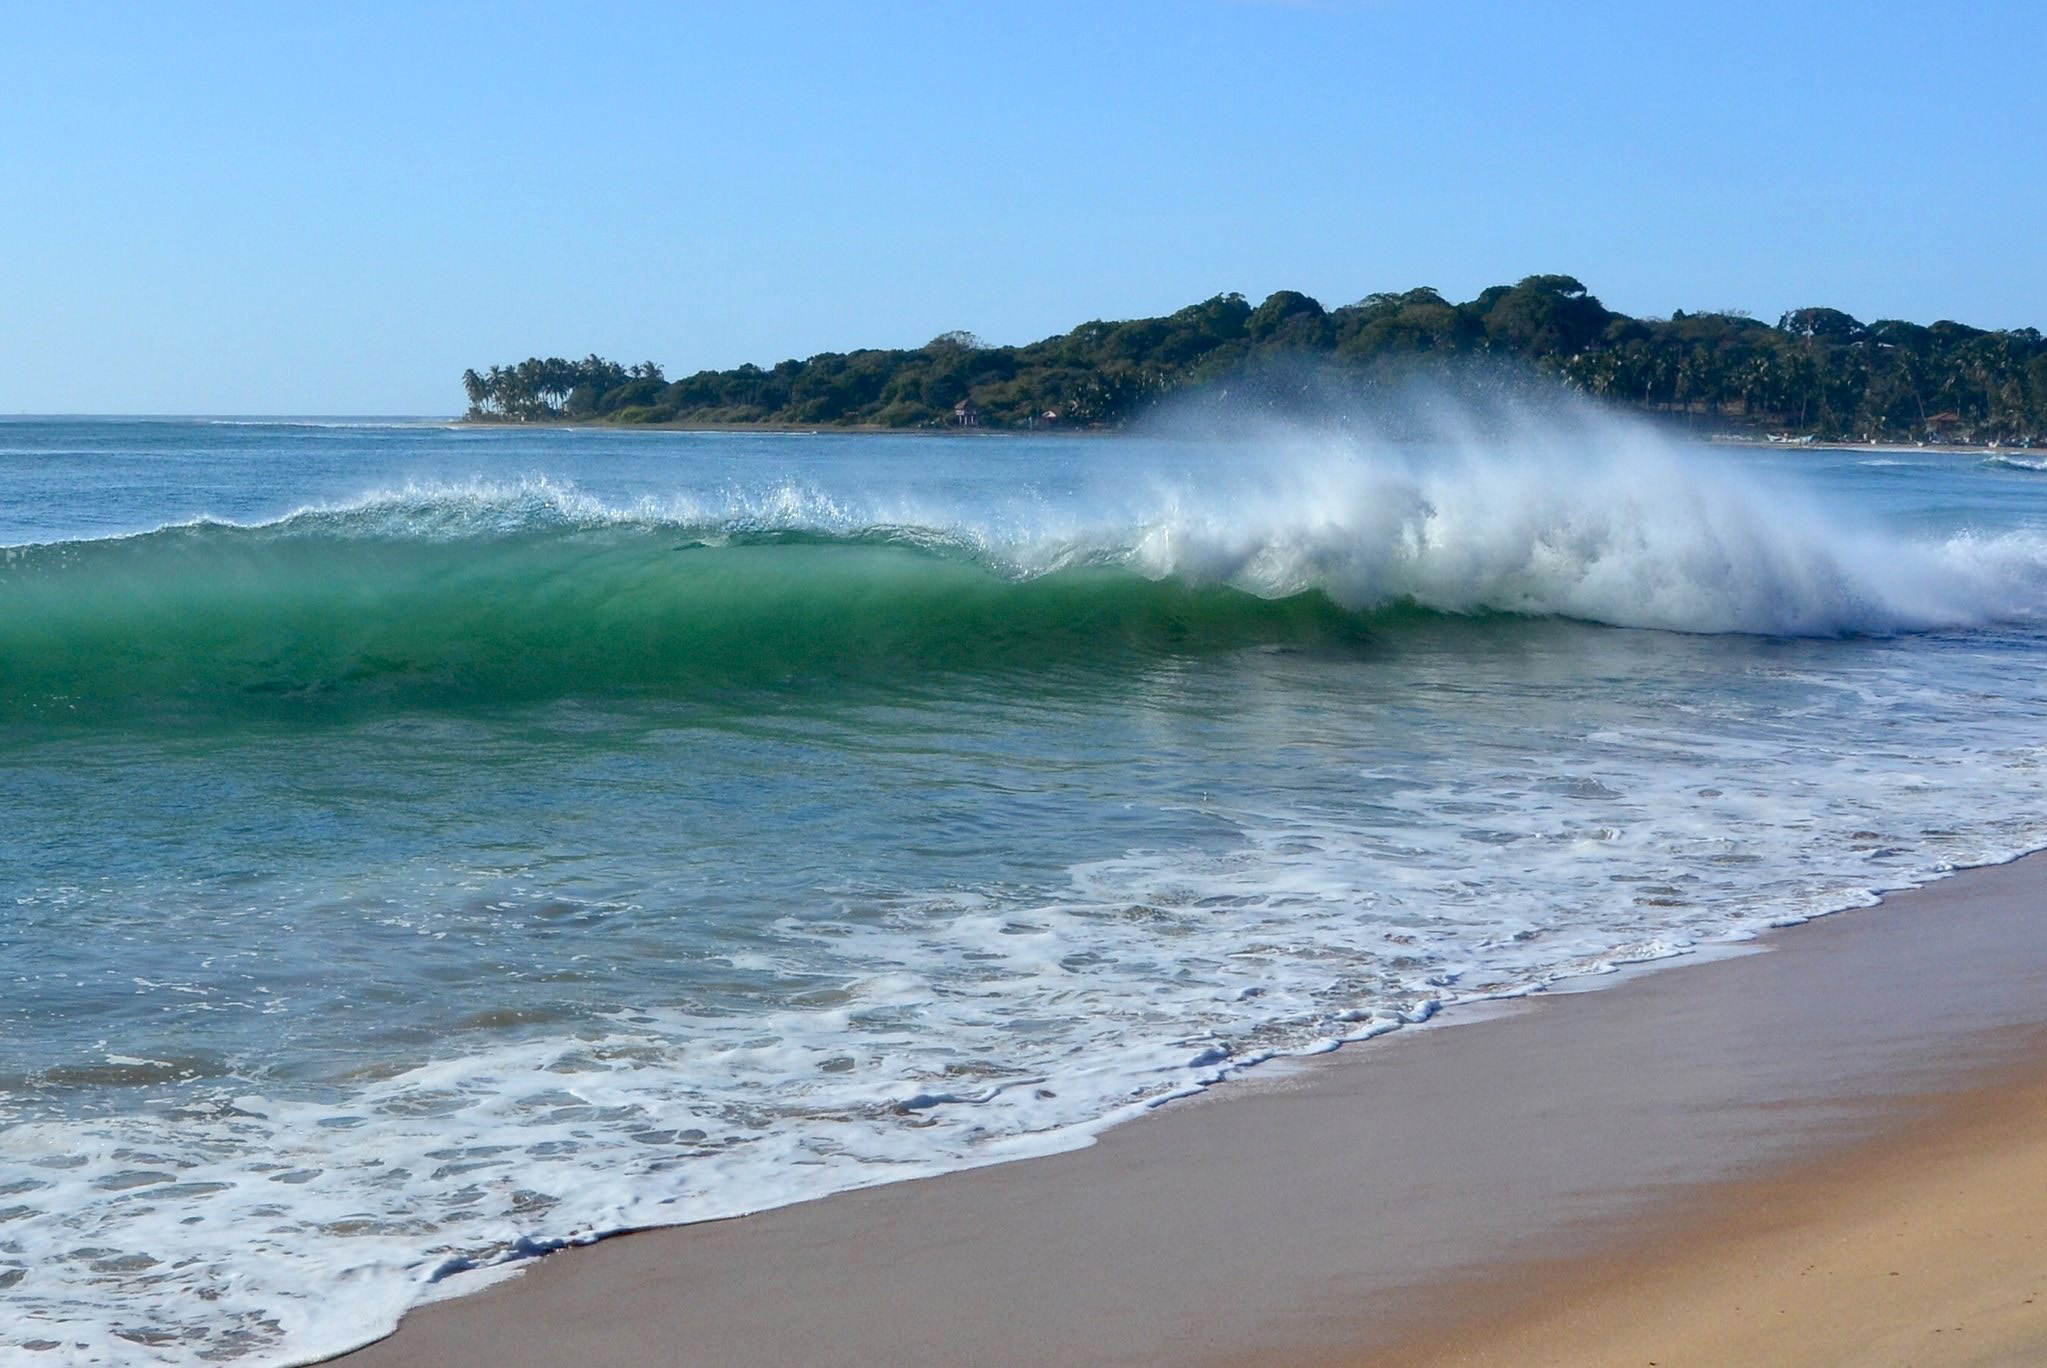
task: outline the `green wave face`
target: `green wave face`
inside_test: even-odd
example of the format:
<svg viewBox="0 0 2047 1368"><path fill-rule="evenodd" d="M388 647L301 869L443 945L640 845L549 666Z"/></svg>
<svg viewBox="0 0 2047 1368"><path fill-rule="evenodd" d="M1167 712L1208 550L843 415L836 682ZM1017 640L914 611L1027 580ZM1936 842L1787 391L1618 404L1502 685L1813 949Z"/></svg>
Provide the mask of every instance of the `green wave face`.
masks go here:
<svg viewBox="0 0 2047 1368"><path fill-rule="evenodd" d="M1362 639L1367 621L1314 592L1279 600L1096 564L1018 580L959 552L864 539L778 538L710 546L649 526L531 530L439 540L203 525L118 540L29 547L0 560L0 718L57 720L168 711L296 711L542 698L627 691L676 692L812 681L910 679L950 671L1024 670L1275 644L1337 644Z"/></svg>

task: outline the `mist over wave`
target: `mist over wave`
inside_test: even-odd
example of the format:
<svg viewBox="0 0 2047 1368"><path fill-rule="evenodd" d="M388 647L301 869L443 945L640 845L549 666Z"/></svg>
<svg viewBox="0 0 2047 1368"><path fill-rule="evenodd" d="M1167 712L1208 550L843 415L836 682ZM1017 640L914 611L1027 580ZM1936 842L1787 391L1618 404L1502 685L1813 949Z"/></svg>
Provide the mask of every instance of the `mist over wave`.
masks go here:
<svg viewBox="0 0 2047 1368"><path fill-rule="evenodd" d="M1371 447L1329 448L1304 437L1274 443L1283 457L1266 483L1221 500L1176 496L1134 542L1132 562L1151 573L1229 584L1268 598L1314 589L1355 610L1405 603L1444 613L1560 616L1615 626L1703 633L1822 636L1961 628L2034 619L2047 604L2047 537L2032 533L1904 539L1847 523L1784 489L1771 488L1628 427L1587 424L1573 429L1526 432L1511 450L1465 445L1405 452Z"/></svg>

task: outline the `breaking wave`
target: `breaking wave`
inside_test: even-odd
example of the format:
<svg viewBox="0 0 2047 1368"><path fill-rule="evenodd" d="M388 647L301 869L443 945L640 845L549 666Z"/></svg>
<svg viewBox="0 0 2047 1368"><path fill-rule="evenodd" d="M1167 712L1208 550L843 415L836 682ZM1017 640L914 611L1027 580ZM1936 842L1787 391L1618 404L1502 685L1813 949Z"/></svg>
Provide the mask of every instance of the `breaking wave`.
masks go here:
<svg viewBox="0 0 2047 1368"><path fill-rule="evenodd" d="M1733 473L1650 452L1497 456L1427 450L1398 453L1326 447L1275 452L1270 468L1222 481L1153 482L1141 495L1051 510L1019 499L991 507L846 507L812 488L615 507L550 481L413 487L249 526L205 520L124 537L0 550L0 716L88 716L137 706L230 707L468 701L1083 665L1264 646L1345 647L1396 631L1419 616L1563 618L1627 628L1791 636L1873 635L2033 621L2047 605L2047 538L2029 531L1906 540L1848 527Z"/></svg>

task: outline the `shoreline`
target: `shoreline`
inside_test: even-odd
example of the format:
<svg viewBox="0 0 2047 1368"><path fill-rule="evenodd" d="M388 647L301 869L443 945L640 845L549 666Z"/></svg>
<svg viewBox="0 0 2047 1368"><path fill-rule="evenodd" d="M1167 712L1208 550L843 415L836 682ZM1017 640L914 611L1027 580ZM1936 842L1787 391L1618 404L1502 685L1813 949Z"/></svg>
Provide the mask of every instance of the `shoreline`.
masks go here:
<svg viewBox="0 0 2047 1368"><path fill-rule="evenodd" d="M1832 1183L1859 1200L1866 1190L1839 1174L1881 1174L1964 1133L1991 1142L2014 1129L1966 1125L1987 1097L2027 1097L2047 1119L2047 1073L2030 1046L2047 1036L2047 930L2029 917L2047 891L2047 855L1961 873L1747 943L1764 952L1657 961L1600 987L1529 995L1274 1068L1110 1128L1085 1149L849 1192L737 1219L634 1233L551 1255L496 1283L415 1309L392 1336L333 1361L359 1368L420 1364L637 1363L665 1344L697 1343L701 1362L1359 1363L1506 1363L1487 1346L1587 1348L1571 1308L1652 1302L1644 1289L1701 1286L1728 1270L1697 1265L1762 1237L1726 1215L1792 1210ZM1973 1157L1993 1167L2007 1157L1993 1147Z"/></svg>
<svg viewBox="0 0 2047 1368"><path fill-rule="evenodd" d="M457 430L586 430L608 432L688 433L781 436L882 435L928 438L1107 438L1145 435L1139 430L1114 426L1049 427L1033 429L941 426L893 427L871 424L809 424L676 422L622 424L572 419L517 421L459 417L445 420L445 426ZM1753 433L1722 431L1693 432L1678 424L1670 430L1677 437L1707 445L1796 452L1849 451L1990 457L2019 453L2047 455L2047 448L1981 444L1801 439L1777 440ZM1665 429L1653 415L1632 415L1646 419L1658 432Z"/></svg>

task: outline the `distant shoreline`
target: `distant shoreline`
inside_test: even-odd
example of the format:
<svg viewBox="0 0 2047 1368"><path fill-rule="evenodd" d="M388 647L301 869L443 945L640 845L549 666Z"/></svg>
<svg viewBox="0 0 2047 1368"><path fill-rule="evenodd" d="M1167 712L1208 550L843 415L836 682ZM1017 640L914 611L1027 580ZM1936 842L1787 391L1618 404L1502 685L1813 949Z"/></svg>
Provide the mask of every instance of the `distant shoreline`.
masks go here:
<svg viewBox="0 0 2047 1368"><path fill-rule="evenodd" d="M785 435L888 435L927 438L1102 438L1132 435L1128 427L1117 425L1050 426L1034 429L967 427L894 427L872 424L713 423L703 422L625 423L565 418L525 420L461 418L448 420L451 427L491 430L590 430L612 432L701 433ZM2012 452L2043 452L2043 448L1998 444L1861 441L1799 437L1779 440L1749 432L1726 430L1687 433L1670 424L1682 437L1707 444L1789 450L1899 452L1963 455L1988 455Z"/></svg>

